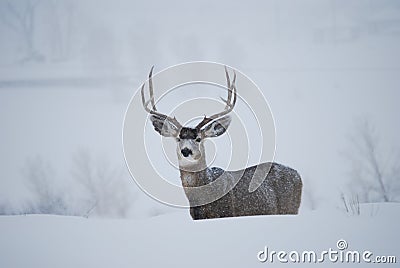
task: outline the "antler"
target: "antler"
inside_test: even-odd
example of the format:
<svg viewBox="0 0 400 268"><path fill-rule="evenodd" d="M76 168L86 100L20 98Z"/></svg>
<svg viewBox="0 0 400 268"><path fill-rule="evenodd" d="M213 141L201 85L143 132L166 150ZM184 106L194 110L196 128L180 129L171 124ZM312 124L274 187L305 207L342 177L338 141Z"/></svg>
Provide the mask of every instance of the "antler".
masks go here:
<svg viewBox="0 0 400 268"><path fill-rule="evenodd" d="M149 89L150 99L146 101L145 99L144 92L145 83L143 83L141 90L142 103L145 110L149 113L157 116L164 120L168 119L169 121L173 122L176 126L180 128L182 127L175 117L173 118L170 117L164 114L157 112L157 109L155 103L153 87L152 76L152 75L154 67L153 65L152 67L149 74ZM148 107L151 102L151 109Z"/></svg>
<svg viewBox="0 0 400 268"><path fill-rule="evenodd" d="M228 96L226 100L221 97L221 100L225 102L226 104L224 110L221 112L213 115L209 117L205 116L201 122L196 126L196 129L200 130L201 128L211 121L215 119L223 116L231 112L233 109L236 103L237 98L235 80L236 82L236 75L235 71L233 71L234 75L234 77L231 84L229 75L227 69L226 65L225 67L225 71L227 83L228 92ZM232 98L232 92L233 94L233 101Z"/></svg>

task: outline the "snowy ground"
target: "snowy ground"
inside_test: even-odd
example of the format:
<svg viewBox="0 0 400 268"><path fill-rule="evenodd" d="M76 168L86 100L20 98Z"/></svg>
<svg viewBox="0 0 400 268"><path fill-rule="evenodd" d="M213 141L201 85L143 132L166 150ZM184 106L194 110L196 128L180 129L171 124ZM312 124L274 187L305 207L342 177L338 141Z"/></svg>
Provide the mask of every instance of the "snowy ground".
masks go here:
<svg viewBox="0 0 400 268"><path fill-rule="evenodd" d="M345 239L349 245L347 250L370 251L376 255L398 255L400 249L397 236L400 208L400 204L373 204L361 207L361 216L352 216L339 211L321 211L305 212L298 216L260 216L201 221L193 222L184 210L174 213L142 220L101 219L39 215L25 216L5 216L0 218L0 267L175 267L270 267L278 264L268 262L262 263L257 260L257 253L268 246L270 250L300 251L311 250L318 252L331 248L337 250L336 243L339 239ZM371 267L397 267L398 264L371 264ZM340 266L348 264L326 262L322 265ZM311 264L296 264L307 268Z"/></svg>

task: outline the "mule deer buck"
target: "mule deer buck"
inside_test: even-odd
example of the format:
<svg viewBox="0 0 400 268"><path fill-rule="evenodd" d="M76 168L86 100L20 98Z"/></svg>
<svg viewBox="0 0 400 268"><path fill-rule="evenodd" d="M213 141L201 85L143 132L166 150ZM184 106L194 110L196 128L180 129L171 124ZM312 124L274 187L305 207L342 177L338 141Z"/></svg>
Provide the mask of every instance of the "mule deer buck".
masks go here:
<svg viewBox="0 0 400 268"><path fill-rule="evenodd" d="M236 171L227 171L214 167L210 168L206 166L205 150L203 142L205 139L220 136L226 131L231 121L229 114L235 106L236 100L236 72L232 81L225 66L225 73L227 82L228 96L225 102L225 110L208 117L206 116L195 128L183 127L175 117L170 117L157 111L155 103L152 78L153 66L149 75L149 100L146 101L144 91L145 83L141 89L142 103L145 109L150 115L150 119L156 131L162 136L175 138L177 145L177 152L181 181L190 205L190 214L194 220L227 217L257 215L297 214L301 202L302 184L300 176L294 169L272 162L264 163ZM192 189L210 184L218 179L222 179L224 187L231 185L226 194L212 202L199 205L199 200L210 194L206 190L197 194L191 194ZM262 183L255 191L249 191L251 181L253 177Z"/></svg>

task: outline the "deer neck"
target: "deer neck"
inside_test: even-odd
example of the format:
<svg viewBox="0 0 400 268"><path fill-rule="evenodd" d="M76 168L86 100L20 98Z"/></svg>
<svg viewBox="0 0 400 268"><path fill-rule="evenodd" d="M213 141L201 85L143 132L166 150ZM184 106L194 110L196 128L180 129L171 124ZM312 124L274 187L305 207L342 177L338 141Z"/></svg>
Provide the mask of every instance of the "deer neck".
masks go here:
<svg viewBox="0 0 400 268"><path fill-rule="evenodd" d="M207 184L207 166L205 158L203 153L203 155L196 163L191 166L179 166L180 170L180 174L182 185L185 187L196 187Z"/></svg>

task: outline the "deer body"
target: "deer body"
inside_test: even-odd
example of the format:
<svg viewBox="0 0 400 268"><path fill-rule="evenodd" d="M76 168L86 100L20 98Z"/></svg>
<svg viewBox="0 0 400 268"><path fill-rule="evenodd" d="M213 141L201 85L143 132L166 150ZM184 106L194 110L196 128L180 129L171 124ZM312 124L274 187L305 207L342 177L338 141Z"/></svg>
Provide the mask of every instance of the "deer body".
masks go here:
<svg viewBox="0 0 400 268"><path fill-rule="evenodd" d="M235 105L236 101L236 88L235 83L236 73L231 83L226 67L225 72L227 81L228 95L224 111L203 119L195 128L183 127L177 120L158 112L155 105L152 81L152 69L149 75L149 83L150 99L145 102L144 83L141 90L144 109L151 114L150 119L156 131L162 136L175 138L177 143L177 153L182 184L190 205L190 214L194 220L215 218L256 215L297 214L301 202L302 184L301 178L295 170L277 163L264 163L236 171L225 171L219 167L208 168L206 162L203 139L220 136L226 131L231 121L229 114ZM198 202L215 193L216 190L226 194L212 202ZM251 182L254 177L263 183L252 192ZM199 186L202 190L200 193L195 191ZM210 185L214 187L201 187ZM153 108L148 108L150 103Z"/></svg>
<svg viewBox="0 0 400 268"><path fill-rule="evenodd" d="M225 171L219 168L214 167L193 173L181 170L181 179L186 188L186 195L191 203L190 187L198 187L209 183L219 178L229 180L233 180L237 179L237 184L223 197L211 203L205 205L193 207L191 206L190 213L193 219L204 219L241 216L262 215L293 214L297 214L301 199L302 181L297 171L277 163L264 163L259 165L236 171ZM261 169L259 172L264 174L265 178L260 186L253 192L249 192L249 186L255 172L256 168ZM189 180L192 184L188 183Z"/></svg>

